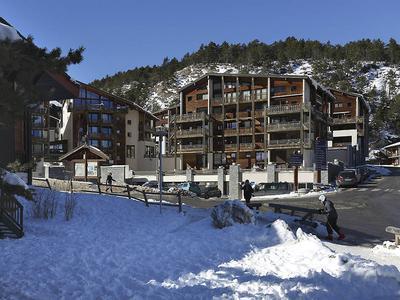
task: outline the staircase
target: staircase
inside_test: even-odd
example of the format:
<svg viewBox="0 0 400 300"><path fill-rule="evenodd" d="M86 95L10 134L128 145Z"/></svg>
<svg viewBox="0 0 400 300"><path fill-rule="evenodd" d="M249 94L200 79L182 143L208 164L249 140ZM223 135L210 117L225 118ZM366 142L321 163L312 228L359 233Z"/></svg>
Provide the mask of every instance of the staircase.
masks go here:
<svg viewBox="0 0 400 300"><path fill-rule="evenodd" d="M24 235L23 226L23 207L17 200L12 197L3 194L0 197L0 238L20 238Z"/></svg>

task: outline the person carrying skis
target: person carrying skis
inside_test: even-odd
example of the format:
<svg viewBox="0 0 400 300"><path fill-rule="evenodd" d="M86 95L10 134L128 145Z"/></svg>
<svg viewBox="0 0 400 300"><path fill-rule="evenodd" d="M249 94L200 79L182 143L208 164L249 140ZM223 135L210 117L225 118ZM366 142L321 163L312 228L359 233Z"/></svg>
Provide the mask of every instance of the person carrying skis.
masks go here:
<svg viewBox="0 0 400 300"><path fill-rule="evenodd" d="M244 192L244 197L247 205L248 203L249 205L251 197L253 196L254 191L251 185L250 184L249 180L246 180L244 184L242 184L241 188Z"/></svg>
<svg viewBox="0 0 400 300"><path fill-rule="evenodd" d="M113 193L112 188L112 184L113 180L115 183L115 181L112 176L112 173L110 172L107 177L106 179L106 183L108 186L106 189L107 192L110 188L111 193L112 191Z"/></svg>
<svg viewBox="0 0 400 300"><path fill-rule="evenodd" d="M327 219L326 226L328 234L327 239L329 240L333 240L333 230L339 235L338 239L342 241L345 237L341 230L337 224L338 215L336 210L332 201L328 200L326 196L324 195L320 195L319 199L324 207L324 208L320 210L321 213L327 215Z"/></svg>

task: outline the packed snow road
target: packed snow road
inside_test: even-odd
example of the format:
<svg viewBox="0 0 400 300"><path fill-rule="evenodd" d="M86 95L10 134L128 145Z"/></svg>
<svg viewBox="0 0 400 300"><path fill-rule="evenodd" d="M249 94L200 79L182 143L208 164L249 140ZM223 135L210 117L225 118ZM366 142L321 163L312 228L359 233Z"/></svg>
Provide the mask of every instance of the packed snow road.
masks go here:
<svg viewBox="0 0 400 300"><path fill-rule="evenodd" d="M333 201L338 212L339 216L338 223L343 229L347 237L344 243L355 245L373 246L387 240L393 240L394 236L384 231L387 226L395 226L400 227L400 168L391 168L392 175L379 177L370 182L361 184L356 188L341 189L339 192L327 194L328 198ZM311 208L321 208L318 199L318 195L308 197L282 198L273 198L255 201L265 203L264 207L267 207L268 203L278 203ZM192 200L188 199L186 203L195 207L211 207L221 202L222 200ZM323 221L325 217L319 216L317 220Z"/></svg>

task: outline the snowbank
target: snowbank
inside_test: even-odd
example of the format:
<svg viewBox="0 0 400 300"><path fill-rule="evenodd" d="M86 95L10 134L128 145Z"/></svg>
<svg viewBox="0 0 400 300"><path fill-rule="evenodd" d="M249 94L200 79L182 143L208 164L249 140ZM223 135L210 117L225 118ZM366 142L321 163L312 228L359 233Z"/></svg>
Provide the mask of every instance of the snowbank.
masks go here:
<svg viewBox="0 0 400 300"><path fill-rule="evenodd" d="M17 186L19 186L25 189L26 190L28 190L28 187L24 181L19 176L14 173L9 172L7 171L3 171L3 173L1 176L2 180L6 183L10 185Z"/></svg>
<svg viewBox="0 0 400 300"><path fill-rule="evenodd" d="M380 175L383 176L387 176L391 175L392 172L386 168L381 166L375 165L367 165L368 169L375 172Z"/></svg>
<svg viewBox="0 0 400 300"><path fill-rule="evenodd" d="M277 220L280 216L270 213L260 214L260 223L245 225L235 225L221 229L213 228L209 210L184 208L185 213L179 214L176 208L164 208L161 215L158 207L147 207L137 201L103 195L81 194L76 195L78 204L73 220L64 222L61 206L67 194L55 192L60 204L56 218L48 221L33 219L27 212L25 237L19 240L0 240L1 253L0 270L8 270L0 273L0 295L7 299L95 299L99 298L118 299L145 298L149 299L224 298L249 298L296 299L300 298L323 299L349 299L394 298L399 297L400 272L394 267L378 265L374 262L350 255L338 254L328 248L317 238L298 229L295 234L284 220ZM50 192L38 189L38 193Z"/></svg>

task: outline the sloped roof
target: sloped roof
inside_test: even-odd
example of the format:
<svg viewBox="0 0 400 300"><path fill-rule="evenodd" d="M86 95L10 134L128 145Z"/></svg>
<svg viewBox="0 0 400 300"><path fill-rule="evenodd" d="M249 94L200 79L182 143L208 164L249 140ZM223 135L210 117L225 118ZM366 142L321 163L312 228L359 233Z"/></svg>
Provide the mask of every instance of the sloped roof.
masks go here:
<svg viewBox="0 0 400 300"><path fill-rule="evenodd" d="M381 149L385 149L395 147L400 147L400 142L396 142L396 143L391 144L384 147Z"/></svg>
<svg viewBox="0 0 400 300"><path fill-rule="evenodd" d="M7 21L1 17L0 18L0 40L4 40L8 39L11 41L15 41L24 39L24 37L13 27Z"/></svg>
<svg viewBox="0 0 400 300"><path fill-rule="evenodd" d="M86 149L90 152L96 155L101 159L105 160L109 160L109 158L104 152L97 148L93 146L89 145L85 143L85 144L82 145L74 149L60 157L59 160L60 161L66 160L74 154L82 150Z"/></svg>

